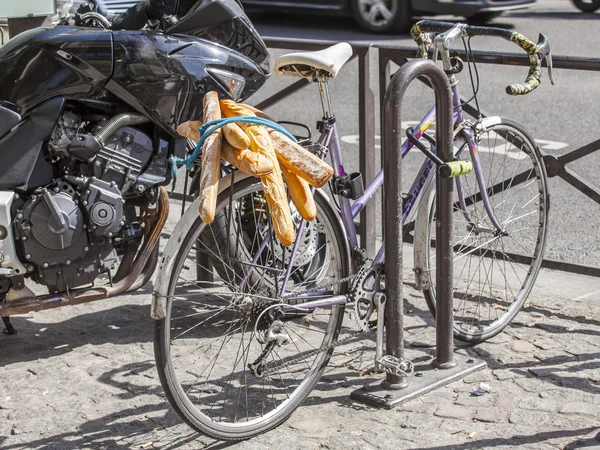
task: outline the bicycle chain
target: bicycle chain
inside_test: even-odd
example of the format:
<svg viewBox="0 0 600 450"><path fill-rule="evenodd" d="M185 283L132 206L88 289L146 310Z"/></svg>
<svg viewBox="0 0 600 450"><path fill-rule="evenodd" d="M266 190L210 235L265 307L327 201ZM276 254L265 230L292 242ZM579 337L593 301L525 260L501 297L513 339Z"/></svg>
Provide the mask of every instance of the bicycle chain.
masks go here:
<svg viewBox="0 0 600 450"><path fill-rule="evenodd" d="M312 350L308 352L294 358L284 363L273 368L268 368L264 373L264 375L270 376L274 371L278 371L286 368L300 361L305 361L305 359L322 352L328 352L337 346L342 345L363 334L371 334L361 330L357 330L352 333L348 336L340 340L335 341L327 346Z"/></svg>
<svg viewBox="0 0 600 450"><path fill-rule="evenodd" d="M366 330L360 329L353 332L348 336L340 340L338 340L324 347L320 347L298 356L274 368L269 368L264 372L264 376L270 376L274 370L279 370L284 369L296 363L321 352L328 352L338 346L342 345L363 334L373 334L373 330ZM358 278L362 275L362 271L360 269L356 274L343 278L325 286L321 286L307 290L298 293L294 293L295 296L298 296L313 292L317 290L323 290L330 289L336 286L347 282L350 283ZM349 299L348 303L355 301L354 296L354 291L351 287L348 292ZM366 265L373 262L368 258L363 264ZM358 322L358 318L354 319Z"/></svg>
<svg viewBox="0 0 600 450"><path fill-rule="evenodd" d="M311 350L275 367L268 368L263 372L261 376L271 376L275 371L279 371L285 369L298 362L303 361L322 352L329 352L335 347L343 345L359 336L369 334L374 334L376 329L360 327L360 317L355 317L356 322L359 324L359 329L353 332L345 338L336 341L326 346ZM385 373L402 377L410 377L414 372L414 364L409 360L400 360L390 355L384 355L378 362ZM320 290L332 288L339 284L353 281L364 275L364 269L372 267L372 260L368 259L357 273L339 280L332 284L309 290L296 294L301 295L317 290ZM353 297L356 291L352 286L348 291L349 299L349 303L357 300ZM385 275L381 275L383 280Z"/></svg>

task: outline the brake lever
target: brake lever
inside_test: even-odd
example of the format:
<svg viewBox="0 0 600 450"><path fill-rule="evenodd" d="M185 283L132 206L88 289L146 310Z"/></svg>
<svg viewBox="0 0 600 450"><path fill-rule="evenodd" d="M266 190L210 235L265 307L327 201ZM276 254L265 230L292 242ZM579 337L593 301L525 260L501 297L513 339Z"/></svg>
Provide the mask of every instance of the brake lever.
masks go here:
<svg viewBox="0 0 600 450"><path fill-rule="evenodd" d="M549 41L545 35L540 33L537 44L539 48L538 54L545 59L548 70L548 74L552 85L555 85L553 74L553 68L551 52Z"/></svg>

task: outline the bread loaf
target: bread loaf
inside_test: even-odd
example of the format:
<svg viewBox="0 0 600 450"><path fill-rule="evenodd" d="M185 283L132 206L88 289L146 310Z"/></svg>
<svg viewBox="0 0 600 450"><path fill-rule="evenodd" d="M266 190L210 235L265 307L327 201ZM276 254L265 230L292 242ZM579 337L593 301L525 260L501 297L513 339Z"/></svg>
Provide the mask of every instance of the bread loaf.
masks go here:
<svg viewBox="0 0 600 450"><path fill-rule="evenodd" d="M241 106L252 112L258 117L266 119L275 122L274 119L269 116L262 111L252 106L245 104L240 104L240 106Z"/></svg>
<svg viewBox="0 0 600 450"><path fill-rule="evenodd" d="M200 138L199 131L200 126L201 128L202 122L198 121L186 121L178 126L176 130L178 134L191 140L195 142L198 142Z"/></svg>
<svg viewBox="0 0 600 450"><path fill-rule="evenodd" d="M223 128L223 133L226 140L232 146L237 149L243 150L249 148L250 144L249 139L240 126L235 123L228 123Z"/></svg>
<svg viewBox="0 0 600 450"><path fill-rule="evenodd" d="M221 100L220 103L221 111L224 116L228 118L232 117L247 116L255 116L254 112L253 112L242 104L239 104L231 100ZM245 129L253 124L239 123L239 126Z"/></svg>
<svg viewBox="0 0 600 450"><path fill-rule="evenodd" d="M329 181L333 174L333 168L316 156L300 146L283 134L271 128L269 132L278 160L280 164L299 176L315 187L319 188L325 185Z"/></svg>
<svg viewBox="0 0 600 450"><path fill-rule="evenodd" d="M218 183L220 175L220 166L222 137L221 128L216 131L207 137L203 144L202 151L202 161L199 191L200 198L199 209L199 214L203 222L209 224L214 220L218 190ZM204 114L203 117L205 122L215 120L221 118L221 111L219 105L218 94L214 91L206 93L203 99Z"/></svg>
<svg viewBox="0 0 600 450"><path fill-rule="evenodd" d="M280 242L285 246L291 245L294 241L295 234L284 183L282 177L281 170L268 133L262 126L254 125L246 127L245 131L250 139L250 146L251 150L267 158L272 162L274 169L271 173L260 178L271 216L275 233Z"/></svg>
<svg viewBox="0 0 600 450"><path fill-rule="evenodd" d="M311 221L315 219L317 211L313 196L309 184L304 180L284 166L281 166L282 174L288 189L288 194L302 218L308 221Z"/></svg>
<svg viewBox="0 0 600 450"><path fill-rule="evenodd" d="M269 174L275 169L271 160L260 154L252 151L249 149L240 150L235 148L226 140L224 140L222 145L221 154L222 159L228 162L243 172L247 173L254 176L259 177Z"/></svg>

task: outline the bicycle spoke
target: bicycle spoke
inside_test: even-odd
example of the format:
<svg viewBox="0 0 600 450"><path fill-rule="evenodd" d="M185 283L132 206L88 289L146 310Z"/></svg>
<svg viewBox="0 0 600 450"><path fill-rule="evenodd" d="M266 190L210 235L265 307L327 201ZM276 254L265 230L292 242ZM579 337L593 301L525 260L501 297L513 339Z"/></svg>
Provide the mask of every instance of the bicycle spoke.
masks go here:
<svg viewBox="0 0 600 450"><path fill-rule="evenodd" d="M231 430L270 424L271 417L287 416L309 392L326 363L343 316L343 307L279 311L279 305L310 302L312 292L323 298L324 286L330 295L337 295L342 287L336 281L348 276L349 262L341 244L344 234L339 227L339 219L331 214L328 205L317 202L317 218L307 227L293 261L290 249L282 246L270 230L271 226L259 180L245 179L246 190L230 190L225 202L218 207L212 224L206 226L199 219L180 246L178 259L174 266L169 291L164 293L168 304L167 329L162 339L167 349L168 365L161 365L161 370L170 371L172 383L182 388L178 390L167 385L178 404L188 398L194 409L187 402L185 417L201 429L211 429L214 435L216 426ZM194 271L212 273L212 282L196 281ZM280 298L278 289L289 270L289 277L284 297ZM309 295L298 299L294 297L298 292ZM260 245L270 235L267 245Z"/></svg>
<svg viewBox="0 0 600 450"><path fill-rule="evenodd" d="M495 334L501 330L519 310L531 290L540 266L545 236L547 212L546 207L547 194L542 171L542 163L535 149L519 130L518 125L505 124L503 119L501 124L490 126L478 141L482 151L478 152L486 189L483 196L475 173L459 177L461 189L457 189L453 203L453 222L455 325L459 339L476 341ZM426 292L429 307L434 308L435 262L434 239L431 239L435 227L433 221L430 226L430 242L427 272L429 276L431 288ZM497 233L482 199L486 193L496 218L507 234ZM511 255L518 255L518 264ZM466 205L466 211L462 210L461 205Z"/></svg>

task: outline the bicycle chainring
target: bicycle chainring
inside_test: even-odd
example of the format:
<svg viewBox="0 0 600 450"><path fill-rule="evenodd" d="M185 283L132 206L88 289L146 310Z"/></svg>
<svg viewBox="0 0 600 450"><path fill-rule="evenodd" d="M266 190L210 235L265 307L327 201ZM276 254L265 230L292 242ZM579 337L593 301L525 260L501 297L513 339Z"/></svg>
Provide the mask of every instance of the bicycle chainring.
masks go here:
<svg viewBox="0 0 600 450"><path fill-rule="evenodd" d="M374 299L376 293L380 291L384 273L384 268L383 264L374 264L369 260L362 266L352 284L350 290L354 303L355 319L360 330L366 332L371 332L375 331L377 326L376 311L376 307Z"/></svg>

